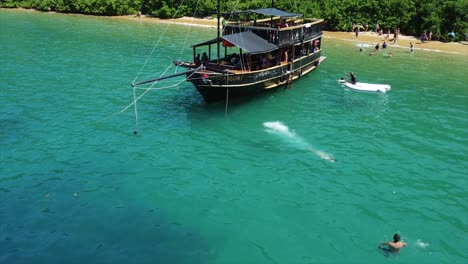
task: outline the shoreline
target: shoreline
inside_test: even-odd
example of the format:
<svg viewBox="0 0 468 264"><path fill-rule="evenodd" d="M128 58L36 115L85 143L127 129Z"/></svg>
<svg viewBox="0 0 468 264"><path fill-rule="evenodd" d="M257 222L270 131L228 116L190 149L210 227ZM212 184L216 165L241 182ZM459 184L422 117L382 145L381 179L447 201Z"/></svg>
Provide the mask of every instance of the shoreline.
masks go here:
<svg viewBox="0 0 468 264"><path fill-rule="evenodd" d="M450 53L468 56L468 43L454 42L445 43L438 41L429 41L422 43L415 37L401 35L400 38L395 45L388 41L388 48L405 48L409 49L411 41L413 43L415 52L420 50L425 51ZM113 17L118 18L161 23L177 24L191 26L216 28L217 24L217 20L213 19L186 17L171 19L162 19L143 15L139 17L135 15L129 15L127 16ZM326 38L335 39L354 42L368 46L369 45L373 47L378 43L382 44L384 40L385 35L379 35L374 32L361 32L356 40L355 34L352 32L328 31L323 31L323 37ZM392 34L389 38L392 39Z"/></svg>
<svg viewBox="0 0 468 264"><path fill-rule="evenodd" d="M415 37L400 35L400 38L395 45L390 42L392 41L387 41L388 47L386 48L405 48L409 49L411 41L413 43L415 52L419 50L425 51L440 52L463 55L468 57L468 43L456 42L452 42L446 43L438 41L429 41L422 43ZM374 46L378 43L382 44L384 40L385 35L379 35L374 32L361 32L356 40L355 34L353 32L327 31L323 31L323 37L333 39L355 42L360 44ZM134 15L118 17L135 20L150 21L160 23L180 24L183 25L205 27L216 28L217 24L217 20L213 19L186 17L171 19L163 19L151 17L143 15L140 17ZM392 34L389 38L392 39Z"/></svg>
<svg viewBox="0 0 468 264"><path fill-rule="evenodd" d="M450 42L446 43L438 41L429 41L422 43L415 37L409 36L401 35L398 41L393 45L391 39L392 41L393 36L391 34L390 41L387 39L387 49L395 48L404 49L410 49L410 41L414 46L414 52L421 51L442 52L447 53L468 56L468 45L461 42ZM338 32L324 31L323 33L325 38L338 39L340 40L354 42L361 45L373 47L378 43L382 44L385 39L385 35L379 35L374 32L360 32L358 39L353 32Z"/></svg>
<svg viewBox="0 0 468 264"><path fill-rule="evenodd" d="M415 37L402 35L395 45L390 41L388 41L388 48L405 48L409 49L411 41L413 43L415 52L420 51L442 52L447 53L468 56L468 43L464 42L450 42L446 43L438 41L429 41L422 43ZM216 28L217 24L217 19L213 18L213 19L188 17L164 19L143 15L128 15L124 16L99 16L99 17L111 19L124 19L138 21L174 24L201 27ZM385 35L379 35L375 32L369 31L360 33L358 38L356 38L354 32L327 31L323 31L323 37L326 38L353 42L373 47L378 43L382 44L384 40ZM1 8L7 10L32 11L43 12L32 9L18 8L8 9L10 8ZM88 16L90 15L77 14L73 15L79 15ZM48 12L52 14L56 12ZM393 35L389 37L392 39Z"/></svg>

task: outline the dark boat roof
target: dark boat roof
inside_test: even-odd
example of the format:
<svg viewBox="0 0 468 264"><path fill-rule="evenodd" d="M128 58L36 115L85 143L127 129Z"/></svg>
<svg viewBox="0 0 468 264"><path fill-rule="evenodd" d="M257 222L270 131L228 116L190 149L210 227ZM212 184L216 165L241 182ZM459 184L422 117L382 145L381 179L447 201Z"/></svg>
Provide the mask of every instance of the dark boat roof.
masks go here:
<svg viewBox="0 0 468 264"><path fill-rule="evenodd" d="M246 31L244 32L222 36L223 39L233 44L242 49L247 53L253 54L269 52L277 49L279 47L269 42L250 31Z"/></svg>
<svg viewBox="0 0 468 264"><path fill-rule="evenodd" d="M272 51L278 49L278 46L271 43L260 37L254 33L250 31L241 32L229 35L222 36L221 38L216 38L191 46L196 47L214 44L221 41L219 39L223 39L229 42L242 49L247 53L253 54L264 53Z"/></svg>
<svg viewBox="0 0 468 264"><path fill-rule="evenodd" d="M274 8L263 8L265 9L260 9L250 10L250 12L266 15L272 16L287 17L301 17L304 15L302 14L290 13Z"/></svg>

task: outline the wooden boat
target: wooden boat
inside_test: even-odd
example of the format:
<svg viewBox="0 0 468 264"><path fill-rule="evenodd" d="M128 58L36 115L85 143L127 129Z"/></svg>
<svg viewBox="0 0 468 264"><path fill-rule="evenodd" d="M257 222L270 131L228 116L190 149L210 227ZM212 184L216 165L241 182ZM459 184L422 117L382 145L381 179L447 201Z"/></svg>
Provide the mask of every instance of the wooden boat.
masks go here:
<svg viewBox="0 0 468 264"><path fill-rule="evenodd" d="M133 83L134 86L186 74L186 80L192 82L205 101L210 102L245 96L263 92L280 87L290 87L292 82L313 71L326 57L321 56L323 19L304 19L302 14L290 13L274 8L260 9L228 13L229 20L223 20L223 26L220 25L221 19L218 2L218 37L193 45L193 61L174 61L174 64L187 68L186 72L179 73L150 80ZM200 59L200 53L205 55Z"/></svg>

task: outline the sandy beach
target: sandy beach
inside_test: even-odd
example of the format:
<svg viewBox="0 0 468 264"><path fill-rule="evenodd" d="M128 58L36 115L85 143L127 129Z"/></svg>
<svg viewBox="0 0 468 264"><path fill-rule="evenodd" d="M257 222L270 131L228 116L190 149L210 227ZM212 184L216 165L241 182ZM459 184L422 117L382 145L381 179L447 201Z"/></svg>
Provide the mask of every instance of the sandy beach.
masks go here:
<svg viewBox="0 0 468 264"><path fill-rule="evenodd" d="M451 42L445 43L438 41L429 41L422 43L416 38L411 36L400 36L397 42L393 45L393 35L390 35L390 40L391 41L387 40L388 48L404 48L409 49L411 41L413 43L415 52L419 50L423 50L439 52L445 52L464 55L467 56L468 54L468 45L460 42ZM382 44L385 39L385 35L379 35L375 32L361 32L356 39L354 32L336 32L324 31L324 38L340 39L353 42L365 44L369 44L374 46L378 43Z"/></svg>
<svg viewBox="0 0 468 264"><path fill-rule="evenodd" d="M409 49L411 41L413 43L415 51L422 50L438 52L443 52L463 55L468 56L468 42L450 42L446 43L438 41L430 41L422 43L415 37L401 35L398 41L394 45L391 41L387 41L389 48L405 48ZM129 19L139 21L164 23L181 24L191 26L198 26L216 28L217 20L209 18L201 18L185 17L173 19L161 19L149 16L141 15L142 16L130 15L125 16L106 17L112 19ZM339 32L323 31L323 38L337 39L359 43L374 46L378 43L382 44L384 40L385 35L379 35L375 32L360 32L358 39L353 32ZM18 8L14 10L27 11L33 11L35 10L29 9ZM390 35L390 40L393 40L393 35ZM55 12L51 12L52 15Z"/></svg>
<svg viewBox="0 0 468 264"><path fill-rule="evenodd" d="M468 56L468 43L454 42L445 43L438 41L430 41L422 43L415 37L401 35L398 41L394 44L390 41L387 40L388 47L403 48L409 49L411 41L414 45L415 53L419 50L424 50L438 52L444 52ZM375 46L378 43L382 44L386 35L379 35L375 32L360 32L358 39L353 32L339 32L323 31L324 38L338 39ZM205 19L185 17L174 19L162 19L144 16L139 17L135 16L124 16L124 18L134 19L166 23L183 24L185 25L211 27L216 28L217 23L217 19ZM393 40L393 35L390 35L390 40Z"/></svg>

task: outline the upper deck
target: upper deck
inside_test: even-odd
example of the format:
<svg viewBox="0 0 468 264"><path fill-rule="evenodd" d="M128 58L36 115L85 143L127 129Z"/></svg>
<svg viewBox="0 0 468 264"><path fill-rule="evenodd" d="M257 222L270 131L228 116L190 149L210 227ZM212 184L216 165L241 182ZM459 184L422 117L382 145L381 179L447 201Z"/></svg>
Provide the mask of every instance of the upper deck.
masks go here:
<svg viewBox="0 0 468 264"><path fill-rule="evenodd" d="M252 32L271 43L280 47L287 46L302 42L311 40L322 35L323 19L316 19L297 17L300 15L294 14L290 14L298 16L285 17L277 16L272 16L269 18L249 20L251 19L242 21L240 15L234 16L235 21L228 21L224 26L222 36L248 31ZM249 19L249 14L245 16Z"/></svg>

